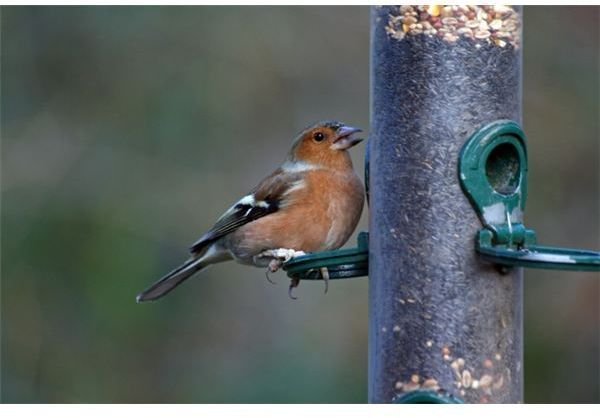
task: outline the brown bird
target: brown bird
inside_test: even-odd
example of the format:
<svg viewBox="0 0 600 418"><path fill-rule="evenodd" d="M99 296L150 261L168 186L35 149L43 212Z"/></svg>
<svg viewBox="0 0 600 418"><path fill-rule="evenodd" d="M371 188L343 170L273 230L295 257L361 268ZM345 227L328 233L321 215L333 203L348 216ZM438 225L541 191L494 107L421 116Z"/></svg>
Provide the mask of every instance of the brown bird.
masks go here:
<svg viewBox="0 0 600 418"><path fill-rule="evenodd" d="M307 253L337 249L347 241L358 223L364 203L364 186L354 170L348 149L361 141L356 135L360 130L335 121L323 121L306 128L294 141L291 149L282 165L262 181L247 195L243 197L227 210L210 230L190 247L191 258L137 296L137 302L155 300L165 295L193 274L212 264L230 260L259 267L268 267L268 271L275 271L285 262L293 257ZM289 289L291 298L291 290L299 284L293 280Z"/></svg>

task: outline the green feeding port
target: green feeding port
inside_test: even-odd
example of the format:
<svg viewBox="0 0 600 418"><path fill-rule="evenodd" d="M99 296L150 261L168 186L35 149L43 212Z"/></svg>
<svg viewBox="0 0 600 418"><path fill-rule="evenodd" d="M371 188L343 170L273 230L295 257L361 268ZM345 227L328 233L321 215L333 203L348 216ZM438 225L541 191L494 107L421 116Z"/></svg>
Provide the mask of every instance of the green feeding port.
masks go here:
<svg viewBox="0 0 600 418"><path fill-rule="evenodd" d="M461 186L472 204L483 224L493 230L500 225L504 225L521 223L527 197L527 173L528 169L526 139L522 130L515 122L502 120L491 123L473 134L464 146L460 156L459 167L459 174Z"/></svg>
<svg viewBox="0 0 600 418"><path fill-rule="evenodd" d="M527 195L527 174L528 170L526 137L519 125L513 121L499 120L486 125L471 136L464 146L460 156L459 167L459 175L461 186L485 227L479 231L476 241L476 249L482 258L499 265L535 268L586 271L600 271L600 253L593 251L543 246L536 245L536 233L523 225L523 216Z"/></svg>

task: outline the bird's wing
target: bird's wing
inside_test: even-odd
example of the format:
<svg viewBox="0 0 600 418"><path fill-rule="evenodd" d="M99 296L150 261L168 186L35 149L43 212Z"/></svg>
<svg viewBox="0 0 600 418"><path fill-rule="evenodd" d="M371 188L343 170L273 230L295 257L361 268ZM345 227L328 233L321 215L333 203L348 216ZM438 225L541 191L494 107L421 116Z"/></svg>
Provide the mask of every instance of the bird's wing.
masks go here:
<svg viewBox="0 0 600 418"><path fill-rule="evenodd" d="M288 172L278 169L268 177L261 181L257 187L249 194L245 196L233 205L219 218L214 226L190 247L190 252L197 253L203 250L207 245L224 236L236 230L240 227L255 220L275 212L285 205L286 195L294 188L302 187L302 172Z"/></svg>

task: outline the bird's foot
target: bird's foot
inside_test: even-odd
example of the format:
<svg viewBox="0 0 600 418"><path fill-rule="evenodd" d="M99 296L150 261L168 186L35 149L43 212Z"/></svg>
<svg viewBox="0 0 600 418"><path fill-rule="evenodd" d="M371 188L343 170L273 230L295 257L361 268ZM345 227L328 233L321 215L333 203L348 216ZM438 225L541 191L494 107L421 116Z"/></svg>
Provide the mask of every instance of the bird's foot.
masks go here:
<svg viewBox="0 0 600 418"><path fill-rule="evenodd" d="M301 280L296 278L292 278L290 284L288 292L289 297L292 299L296 300L298 298L293 295L293 289L299 286L300 281ZM325 283L325 289L324 293L327 293L328 289L329 277L329 273L327 267L321 267L320 270L321 275Z"/></svg>
<svg viewBox="0 0 600 418"><path fill-rule="evenodd" d="M265 250L256 256L258 259L269 258L271 259L267 267L266 274L266 278L270 283L275 284L270 278L268 274L277 272L281 268L283 264L295 257L301 256L307 254L302 251L298 251L291 249L280 248L278 249Z"/></svg>
<svg viewBox="0 0 600 418"><path fill-rule="evenodd" d="M329 272L327 267L323 267L319 268L318 272L320 272L321 277L323 280L325 284L325 289L324 291L325 295L328 291L329 278ZM316 273L318 269L309 269L308 274Z"/></svg>

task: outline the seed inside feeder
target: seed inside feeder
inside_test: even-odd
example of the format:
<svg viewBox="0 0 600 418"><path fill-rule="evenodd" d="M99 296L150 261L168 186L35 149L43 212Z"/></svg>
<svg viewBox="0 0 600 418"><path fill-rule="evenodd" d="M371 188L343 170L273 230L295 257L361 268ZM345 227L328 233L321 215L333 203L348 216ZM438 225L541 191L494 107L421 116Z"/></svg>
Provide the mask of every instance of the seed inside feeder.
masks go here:
<svg viewBox="0 0 600 418"><path fill-rule="evenodd" d="M474 36L477 40L486 42L497 47L504 48L510 44L517 50L520 46L520 29L521 25L520 16L514 8L509 6L443 5L405 5L398 7L391 7L386 30L390 37L398 40L402 40L409 36L425 35L431 37L435 35L441 37L445 42L454 43L461 37L470 39Z"/></svg>

